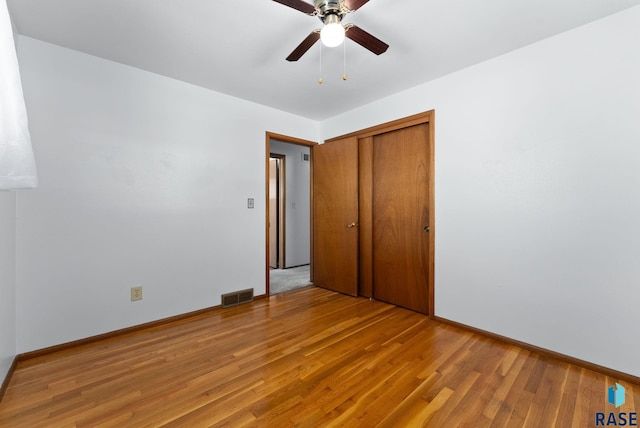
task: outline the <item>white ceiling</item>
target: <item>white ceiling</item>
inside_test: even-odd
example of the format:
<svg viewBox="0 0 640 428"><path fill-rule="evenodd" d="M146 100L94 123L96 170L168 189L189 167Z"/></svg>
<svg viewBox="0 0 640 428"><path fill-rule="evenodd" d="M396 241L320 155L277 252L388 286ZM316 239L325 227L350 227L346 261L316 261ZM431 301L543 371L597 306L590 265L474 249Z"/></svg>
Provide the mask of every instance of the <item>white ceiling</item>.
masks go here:
<svg viewBox="0 0 640 428"><path fill-rule="evenodd" d="M390 49L379 57L349 40L346 45L346 69L349 79L343 82L343 48L322 49L323 82L320 86L320 42L311 48L298 62L289 63L284 59L311 31L322 26L319 20L270 0L7 0L17 33L177 79L234 96L317 120L321 120L581 25L639 4L639 0L371 0L360 9L348 15L343 22L352 22L390 45Z"/></svg>

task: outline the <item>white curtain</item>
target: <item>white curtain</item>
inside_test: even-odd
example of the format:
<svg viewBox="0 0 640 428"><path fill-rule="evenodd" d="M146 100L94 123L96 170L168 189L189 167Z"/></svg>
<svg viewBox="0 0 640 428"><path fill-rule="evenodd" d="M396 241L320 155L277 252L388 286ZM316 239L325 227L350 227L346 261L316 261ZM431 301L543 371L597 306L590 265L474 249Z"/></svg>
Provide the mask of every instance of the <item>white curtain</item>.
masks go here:
<svg viewBox="0 0 640 428"><path fill-rule="evenodd" d="M11 23L7 7L6 0L0 0L0 190L13 190L37 187L37 176L35 163L28 126L25 104L22 89Z"/></svg>

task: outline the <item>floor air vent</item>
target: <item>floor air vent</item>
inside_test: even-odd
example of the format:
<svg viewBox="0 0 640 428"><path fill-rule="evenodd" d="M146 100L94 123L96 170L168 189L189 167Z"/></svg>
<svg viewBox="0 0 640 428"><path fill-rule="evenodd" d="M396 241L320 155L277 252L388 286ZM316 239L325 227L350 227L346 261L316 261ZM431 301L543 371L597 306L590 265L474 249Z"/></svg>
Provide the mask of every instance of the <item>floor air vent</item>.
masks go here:
<svg viewBox="0 0 640 428"><path fill-rule="evenodd" d="M253 289L247 289L221 295L222 308L238 305L244 303L253 302Z"/></svg>

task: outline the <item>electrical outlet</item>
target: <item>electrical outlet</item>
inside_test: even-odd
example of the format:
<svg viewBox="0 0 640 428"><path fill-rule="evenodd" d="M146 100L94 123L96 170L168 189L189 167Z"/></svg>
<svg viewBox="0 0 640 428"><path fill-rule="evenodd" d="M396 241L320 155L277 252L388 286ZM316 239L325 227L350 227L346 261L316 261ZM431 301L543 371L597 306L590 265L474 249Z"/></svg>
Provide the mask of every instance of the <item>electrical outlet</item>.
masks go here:
<svg viewBox="0 0 640 428"><path fill-rule="evenodd" d="M131 287L131 301L143 300L142 299L142 286L138 286L134 287Z"/></svg>

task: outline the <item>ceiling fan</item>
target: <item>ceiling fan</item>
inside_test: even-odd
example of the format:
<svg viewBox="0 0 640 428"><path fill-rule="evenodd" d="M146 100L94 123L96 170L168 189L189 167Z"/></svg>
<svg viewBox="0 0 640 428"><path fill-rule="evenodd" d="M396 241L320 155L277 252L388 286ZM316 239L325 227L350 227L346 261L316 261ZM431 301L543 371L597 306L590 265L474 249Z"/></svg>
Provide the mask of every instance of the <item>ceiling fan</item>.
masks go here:
<svg viewBox="0 0 640 428"><path fill-rule="evenodd" d="M297 61L319 40L328 47L334 47L340 45L346 37L359 44L377 55L384 53L390 46L353 24L342 25L341 21L346 14L355 11L365 4L370 0L314 0L314 5L302 0L273 0L279 3L285 5L311 16L318 16L325 26L320 30L315 30L300 43L286 59L288 61Z"/></svg>

